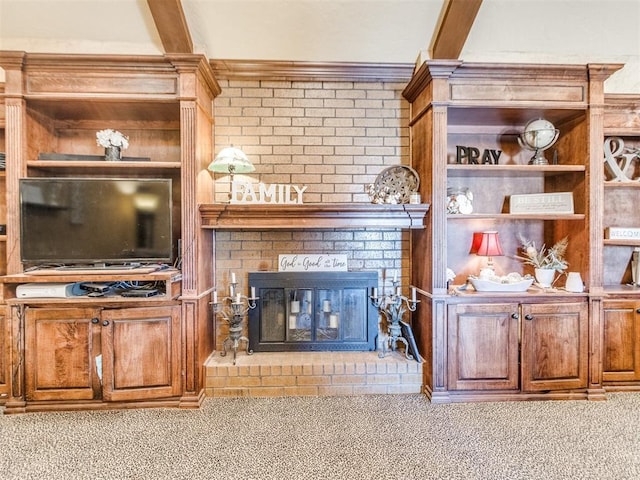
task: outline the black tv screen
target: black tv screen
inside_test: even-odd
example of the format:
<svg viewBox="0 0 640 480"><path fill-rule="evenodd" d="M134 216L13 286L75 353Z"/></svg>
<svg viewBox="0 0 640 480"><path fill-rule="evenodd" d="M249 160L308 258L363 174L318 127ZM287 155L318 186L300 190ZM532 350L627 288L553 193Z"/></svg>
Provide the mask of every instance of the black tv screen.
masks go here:
<svg viewBox="0 0 640 480"><path fill-rule="evenodd" d="M31 265L54 264L73 265L172 262L172 179L92 178L38 178L20 179L19 191L20 195L21 259L23 263Z"/></svg>

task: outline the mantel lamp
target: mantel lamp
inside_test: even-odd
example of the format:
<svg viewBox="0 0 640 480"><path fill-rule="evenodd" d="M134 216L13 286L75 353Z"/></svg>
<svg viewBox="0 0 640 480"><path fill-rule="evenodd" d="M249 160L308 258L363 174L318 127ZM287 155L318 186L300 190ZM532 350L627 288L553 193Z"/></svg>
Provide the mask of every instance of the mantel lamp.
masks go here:
<svg viewBox="0 0 640 480"><path fill-rule="evenodd" d="M494 256L502 256L503 252L500 243L498 233L497 231L486 231L484 232L478 232L474 233L471 250L471 253L475 253L476 255L489 257L487 259L487 266L481 270L481 276L491 275L495 274L493 259Z"/></svg>
<svg viewBox="0 0 640 480"><path fill-rule="evenodd" d="M222 149L208 167L209 171L221 173L228 173L230 176L230 187L229 194L231 195L231 189L233 182L234 175L237 173L247 173L255 171L255 167L242 150L232 146Z"/></svg>

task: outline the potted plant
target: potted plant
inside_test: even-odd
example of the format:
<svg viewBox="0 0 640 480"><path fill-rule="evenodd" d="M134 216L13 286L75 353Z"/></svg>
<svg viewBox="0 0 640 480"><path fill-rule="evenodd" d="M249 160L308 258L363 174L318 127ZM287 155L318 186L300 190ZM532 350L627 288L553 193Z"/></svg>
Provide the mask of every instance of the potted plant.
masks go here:
<svg viewBox="0 0 640 480"><path fill-rule="evenodd" d="M122 157L122 150L127 149L129 145L128 141L128 137L124 135L120 132L112 129L107 129L96 132L96 144L105 148L105 160L110 161L119 161Z"/></svg>
<svg viewBox="0 0 640 480"><path fill-rule="evenodd" d="M525 263L534 267L536 281L542 288L549 288L553 285L556 272L564 272L568 267L568 263L564 258L568 245L568 237L565 237L554 244L551 248L547 248L544 244L538 249L533 241L520 237L523 255L515 256Z"/></svg>

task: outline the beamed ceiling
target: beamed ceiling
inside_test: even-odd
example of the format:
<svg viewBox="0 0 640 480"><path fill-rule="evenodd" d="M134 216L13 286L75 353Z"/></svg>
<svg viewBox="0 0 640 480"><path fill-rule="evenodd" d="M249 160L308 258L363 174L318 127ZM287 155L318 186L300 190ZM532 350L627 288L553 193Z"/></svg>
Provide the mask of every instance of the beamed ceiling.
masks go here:
<svg viewBox="0 0 640 480"><path fill-rule="evenodd" d="M223 59L292 62L355 62L412 65L419 55L423 58L459 58L466 61L576 63L603 62L626 63L627 67L611 78L632 93L640 89L640 0L0 0L0 49L35 52L155 54L192 52L205 54L210 59Z"/></svg>

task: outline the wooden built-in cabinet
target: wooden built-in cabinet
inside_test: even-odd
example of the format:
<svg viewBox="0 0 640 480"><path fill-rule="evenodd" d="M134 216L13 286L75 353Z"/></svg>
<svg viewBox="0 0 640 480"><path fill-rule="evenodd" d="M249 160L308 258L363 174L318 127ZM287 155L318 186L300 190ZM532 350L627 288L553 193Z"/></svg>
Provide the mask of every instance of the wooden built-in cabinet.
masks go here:
<svg viewBox="0 0 640 480"><path fill-rule="evenodd" d="M30 407L45 405L31 402L64 401L82 404L87 401L119 402L177 398L181 392L180 359L180 333L179 306L139 307L121 309L89 307L40 307L23 304L21 309L15 309L17 315L24 315L25 347L25 398Z"/></svg>
<svg viewBox="0 0 640 480"><path fill-rule="evenodd" d="M603 300L600 307L603 325L602 378L606 390L640 390L640 321L638 312L640 307L640 287L633 284L632 267L631 261L634 250L640 249L640 240L636 238L608 239L605 231L611 227L640 228L640 213L637 207L640 197L640 153L630 163L624 173L627 181L619 181L608 166L604 165L602 230L599 239L602 245L602 254L594 259L603 274ZM616 138L626 147L621 153L628 154L640 151L640 95L617 94L605 96L604 121L604 140ZM625 164L619 161L621 167Z"/></svg>
<svg viewBox="0 0 640 480"><path fill-rule="evenodd" d="M567 235L570 243L566 255L570 271L580 272L588 292L602 292L602 267L593 259L602 254L602 153L604 96L603 82L622 65L576 65L485 64L434 60L420 65L402 94L410 103L411 164L421 177L420 194L430 206L426 229L412 231L412 282L424 296L414 317L414 330L427 364L423 370L425 392L435 401L454 401L485 398L503 388L502 398L605 398L598 362L589 360L601 357L601 305L590 303L588 294L577 300L566 291L544 292L536 286L518 295L517 308L512 295L494 292L483 294L455 288L465 284L469 275L477 275L486 259L469 253L474 232L498 231L504 255L494 258L498 276L509 273L534 274L533 270L517 259L522 238L550 246ZM510 195L567 192L573 196L574 213L548 213L510 214L509 203ZM545 153L549 165L530 165L533 152L522 148L517 139L527 123L540 117L549 120L559 131L558 141ZM448 213L448 191L469 190L473 196L473 213ZM458 147L474 147L480 152L480 162L457 161ZM501 152L497 163L482 162L482 152ZM449 284L447 269L456 274ZM564 279L559 279L556 286L563 287Z"/></svg>
<svg viewBox="0 0 640 480"><path fill-rule="evenodd" d="M6 183L6 209L0 207L0 223L7 224L7 236L0 239L3 250L0 268L5 276L2 299L8 312L2 332L4 354L0 362L0 402L6 392L6 413L28 410L33 399L39 399L38 408L47 408L46 401L55 402L56 408L77 408L74 388L94 399L148 403L153 397L171 398L181 407L198 407L204 397L204 362L213 349L214 329L209 299L214 283L213 265L214 237L200 228L199 203L212 203L214 185L207 169L213 154L213 99L221 92L207 59L200 54L173 54L153 56L40 54L0 50L0 66L6 71L0 122L0 151L6 151L7 169L2 184ZM173 233L175 265L180 268L181 280L177 292L171 292L171 306L162 298L145 299L142 310L122 299L113 306L113 299L61 299L37 305L15 300L15 285L22 281L104 281L110 276L90 275L74 279L32 279L25 275L20 253L19 180L26 177L66 177L171 178L173 187ZM110 127L129 136L129 148L123 152L124 161L114 162L99 161L105 150L96 144L96 132ZM46 360L63 354L54 343L39 349L50 328L57 336L65 332L63 324L79 330L61 364L45 366ZM95 358L86 349L101 350L105 383L96 391ZM56 371L64 372L70 383L60 377L61 396L70 395L73 400L45 399L48 395L57 396L49 385L56 382ZM154 363L153 369L142 368L137 374L121 362ZM67 361L80 361L77 371L67 371ZM133 350L133 337L149 349ZM88 317L85 310L98 309L100 314ZM25 350L18 344L26 339ZM145 309L151 318L143 319ZM90 322L98 317L98 326Z"/></svg>
<svg viewBox="0 0 640 480"><path fill-rule="evenodd" d="M9 365L7 352L9 347L5 316L0 307L0 405L3 405L9 394ZM0 153L6 153L5 142L5 113L4 90L4 84L0 84ZM6 225L6 202L5 173L4 169L0 169L0 225ZM6 233L0 233L0 275L6 274Z"/></svg>
<svg viewBox="0 0 640 480"><path fill-rule="evenodd" d="M561 303L513 303L491 302L482 303L482 299L468 299L477 303L450 303L447 308L447 357L448 383L450 390L458 392L458 399L463 398L465 390L474 392L471 397L483 393L485 398L499 399L502 392L528 394L544 392L583 389L587 386L588 305L585 297ZM443 399L436 392L436 400L446 400L446 393Z"/></svg>

